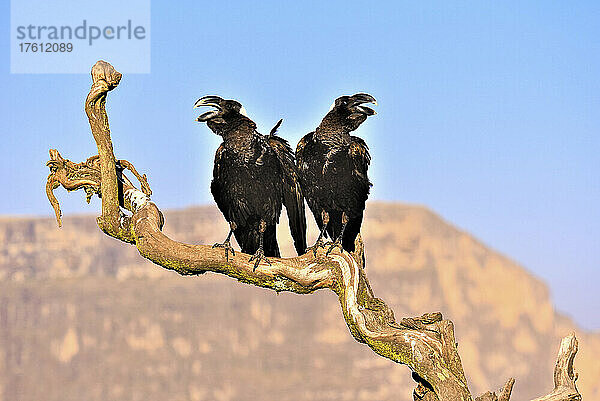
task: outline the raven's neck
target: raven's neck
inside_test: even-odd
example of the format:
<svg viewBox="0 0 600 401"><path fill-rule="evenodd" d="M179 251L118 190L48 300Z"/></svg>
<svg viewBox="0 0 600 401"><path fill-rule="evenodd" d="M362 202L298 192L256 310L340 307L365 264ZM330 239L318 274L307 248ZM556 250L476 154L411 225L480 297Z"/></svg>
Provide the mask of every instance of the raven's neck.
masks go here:
<svg viewBox="0 0 600 401"><path fill-rule="evenodd" d="M238 123L229 125L227 130L220 133L226 146L237 148L246 148L251 147L257 134L255 124L251 121L247 120L243 120Z"/></svg>
<svg viewBox="0 0 600 401"><path fill-rule="evenodd" d="M335 145L341 146L350 143L350 132L339 127L323 126L323 123L315 130L315 134L314 136L316 140L330 146Z"/></svg>
<svg viewBox="0 0 600 401"><path fill-rule="evenodd" d="M249 155L254 152L259 134L255 131L253 127L245 127L242 129L231 130L222 134L224 146L237 152Z"/></svg>

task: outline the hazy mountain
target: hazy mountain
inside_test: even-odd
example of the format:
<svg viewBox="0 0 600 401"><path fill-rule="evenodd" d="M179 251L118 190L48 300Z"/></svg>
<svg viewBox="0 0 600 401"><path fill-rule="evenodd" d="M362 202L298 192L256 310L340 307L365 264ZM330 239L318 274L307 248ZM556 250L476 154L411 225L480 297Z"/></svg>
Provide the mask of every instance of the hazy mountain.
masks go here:
<svg viewBox="0 0 600 401"><path fill-rule="evenodd" d="M102 235L91 216L65 218L63 229L58 229L53 219L0 218L0 401L139 400L266 400L409 400L413 386L408 369L385 360L352 339L342 319L336 296L326 290L307 296L274 293L211 274L195 277L181 277L144 261L133 247ZM552 387L552 372L560 337L575 330L581 342L575 366L581 377L577 384L586 401L600 400L600 335L580 331L571 320L554 312L546 285L522 268L424 208L399 204L369 203L363 233L366 244L368 274L375 293L390 304L398 317L439 310L454 321L460 352L472 390L478 393L500 387L510 375L517 378L513 399L520 400L547 393ZM177 240L195 243L212 243L223 240L228 230L219 212L211 206L167 212L165 232ZM289 236L281 226L282 252L293 255ZM316 237L311 218L310 242Z"/></svg>

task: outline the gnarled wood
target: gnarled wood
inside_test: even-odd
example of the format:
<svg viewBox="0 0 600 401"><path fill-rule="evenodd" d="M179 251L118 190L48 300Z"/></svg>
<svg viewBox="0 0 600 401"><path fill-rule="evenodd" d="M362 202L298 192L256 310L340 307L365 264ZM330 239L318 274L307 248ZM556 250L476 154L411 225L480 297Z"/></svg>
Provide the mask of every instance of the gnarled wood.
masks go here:
<svg viewBox="0 0 600 401"><path fill-rule="evenodd" d="M499 395L493 392L487 392L481 395L474 400L476 401L509 401L514 383L516 379L510 378L500 391Z"/></svg>
<svg viewBox="0 0 600 401"><path fill-rule="evenodd" d="M62 158L56 149L50 151L50 170L46 190L60 226L60 207L52 191L61 185L69 191L82 188L86 191L88 199L95 194L102 195L102 214L98 219L99 227L110 236L135 245L142 256L165 268L174 270L183 275L197 275L209 271L226 275L246 283L274 290L308 294L320 289L328 288L337 294L345 321L353 337L359 342L366 344L379 355L409 366L418 385L414 392L414 400L466 401L474 399L469 391L456 345L453 322L442 319L441 313L430 313L416 318L403 318L397 322L391 309L381 300L375 297L364 270L364 250L361 238L357 237L355 253L335 251L327 257L323 249L293 258L270 258L270 264L262 264L254 271L249 255L238 252L227 260L223 251L207 245L192 245L174 241L162 233L164 218L157 206L150 199L150 191L145 175L140 176L130 162L116 160L113 151L105 105L107 93L119 84L121 76L110 64L99 60L92 69L93 83L85 104L86 111L99 154L78 165ZM514 380L510 379L498 397L493 393L486 393L476 399L508 401ZM137 189L122 172L124 168L130 169L140 182L142 190ZM565 376L562 367L554 381L564 388ZM577 351L571 347L569 367L572 374L572 359ZM563 400L563 398L541 398L545 400ZM121 208L130 212L127 216Z"/></svg>
<svg viewBox="0 0 600 401"><path fill-rule="evenodd" d="M573 362L578 349L578 342L574 333L562 339L559 350L554 372L554 390L548 395L538 398L532 401L564 401L562 400L577 401L582 399L577 389L575 382L579 376L574 371Z"/></svg>

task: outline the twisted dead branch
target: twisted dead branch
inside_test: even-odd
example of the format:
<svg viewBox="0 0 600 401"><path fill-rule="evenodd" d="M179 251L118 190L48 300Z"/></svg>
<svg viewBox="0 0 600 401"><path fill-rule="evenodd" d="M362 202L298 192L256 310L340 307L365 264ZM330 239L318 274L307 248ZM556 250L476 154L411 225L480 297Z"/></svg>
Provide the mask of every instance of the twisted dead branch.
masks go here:
<svg viewBox="0 0 600 401"><path fill-rule="evenodd" d="M84 189L88 201L95 193L102 198L102 214L97 220L100 229L110 236L135 245L142 256L162 267L176 271L183 275L198 275L209 271L226 275L245 283L274 290L307 294L327 288L337 293L344 318L352 336L359 342L367 345L378 354L409 367L417 384L413 394L415 400L465 401L472 400L456 345L453 322L443 319L441 313L430 313L419 317L395 319L393 311L381 300L374 296L363 266L364 247L361 238L357 238L356 251L351 253L335 251L327 257L322 250L315 257L311 252L295 258L270 258L271 264L261 264L255 272L247 254L238 253L226 260L224 253L207 245L191 245L174 241L162 233L164 218L157 206L150 199L151 192L145 175L139 175L131 163L115 159L105 105L107 93L118 86L122 76L108 63L99 60L92 68L92 86L85 102L85 108L99 154L77 164L63 158L57 150L50 150L50 173L45 189L60 226L60 207L52 191L62 185L68 191ZM556 401L581 399L574 385L572 362L577 349L577 342L573 335L564 339L555 373L556 388L551 394L537 400ZM498 395L488 392L475 399L480 401L489 400L508 401L515 379L510 379ZM141 191L122 173L128 168L140 182Z"/></svg>

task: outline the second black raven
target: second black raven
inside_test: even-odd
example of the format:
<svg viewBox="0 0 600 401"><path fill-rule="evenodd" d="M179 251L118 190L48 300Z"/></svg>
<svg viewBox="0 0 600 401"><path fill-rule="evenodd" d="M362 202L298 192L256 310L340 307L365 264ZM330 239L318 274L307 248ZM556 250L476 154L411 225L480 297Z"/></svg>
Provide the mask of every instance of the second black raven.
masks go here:
<svg viewBox="0 0 600 401"><path fill-rule="evenodd" d="M327 235L335 241L327 252L340 244L345 251L355 251L354 241L360 231L366 201L372 185L367 177L367 170L371 159L367 144L360 138L349 134L356 129L370 116L377 113L364 103L377 103L371 94L359 93L352 96L342 96L336 99L331 108L315 131L304 136L297 145L296 156L302 189L310 208L321 231L316 243L312 248L316 254L316 248L323 245L322 238Z"/></svg>
<svg viewBox="0 0 600 401"><path fill-rule="evenodd" d="M254 268L268 256L279 257L280 253L276 236L276 226L284 204L286 208L290 227L296 250L300 256L306 251L306 224L303 198L298 179L293 152L286 140L274 135L281 121L275 126L269 135L262 135L257 132L256 125L247 115L242 105L234 100L227 100L217 96L205 96L198 100L194 107L208 106L214 108L202 114L196 120L200 122L205 122L214 133L221 136L223 140L215 155L211 192L220 210L230 225L230 232L225 242L214 246L224 247L227 256L229 251L234 251L229 242L232 232L243 252L254 255L250 260L255 260Z"/></svg>

